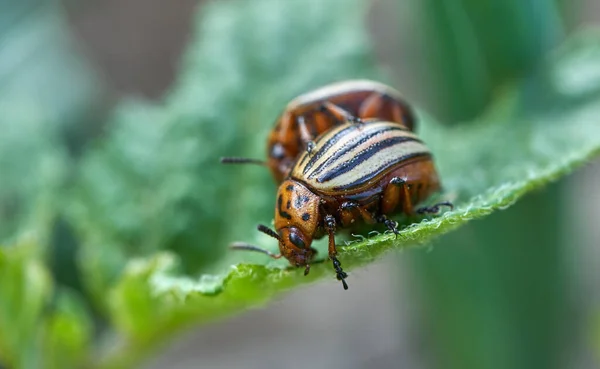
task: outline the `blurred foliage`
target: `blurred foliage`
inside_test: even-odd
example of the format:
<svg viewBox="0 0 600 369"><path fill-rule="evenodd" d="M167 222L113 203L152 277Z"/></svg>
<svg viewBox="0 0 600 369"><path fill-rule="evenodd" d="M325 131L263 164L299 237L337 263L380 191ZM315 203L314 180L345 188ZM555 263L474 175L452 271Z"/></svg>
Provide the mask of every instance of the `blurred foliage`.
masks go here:
<svg viewBox="0 0 600 369"><path fill-rule="evenodd" d="M12 368L66 368L77 367L88 353L91 335L91 323L87 310L76 293L54 285L49 271L40 256L41 250L35 242L24 241L16 245L0 249L0 361Z"/></svg>
<svg viewBox="0 0 600 369"><path fill-rule="evenodd" d="M482 108L488 105L492 97L497 94L497 89L510 83L519 78L531 73L546 53L555 46L562 35L561 20L556 0L533 0L524 2L519 0L495 0L482 2L475 0L458 0L441 3L435 0L415 1L414 5L421 15L423 40L428 45L424 59L428 62L427 75L422 76L422 80L429 82L428 88L432 107L447 121L464 121L480 114Z"/></svg>
<svg viewBox="0 0 600 369"><path fill-rule="evenodd" d="M600 312L597 312L595 316L594 323L594 328L592 334L593 335L592 340L594 343L595 350L597 359L600 360Z"/></svg>
<svg viewBox="0 0 600 369"><path fill-rule="evenodd" d="M60 208L64 202L61 197L74 167L74 160L82 146L106 108L107 103L106 90L92 67L81 57L65 23L65 18L55 1L37 0L25 0L16 2L0 1L0 130L0 231L0 240L5 244L18 241L21 237L34 238L42 246L52 269L58 272L57 279L70 285L76 285L78 277L74 262L74 248L66 242L52 243L58 235L54 232L56 220L60 218Z"/></svg>
<svg viewBox="0 0 600 369"><path fill-rule="evenodd" d="M497 213L480 223L471 224L433 244L433 251L425 254L413 255L414 269L419 279L420 294L424 295L423 310L430 321L428 335L433 351L437 353L434 360L437 368L545 368L562 367L560 360L565 352L560 349L565 309L565 278L556 238L561 228L561 201L557 194L557 186L553 185L544 191L532 194L509 210ZM496 235L490 242L490 235Z"/></svg>
<svg viewBox="0 0 600 369"><path fill-rule="evenodd" d="M264 168L221 167L217 159L223 155L264 156L264 138L281 107L293 96L320 85L345 78L383 78L375 65L364 24L367 7L361 0L316 2L256 0L215 2L200 9L191 43L176 83L160 104L123 100L111 114L104 134L76 161L69 153L64 131L58 128L37 137L30 132L58 127L25 112L37 111L46 119L44 104L59 106L47 96L15 111L8 121L16 133L0 143L1 161L14 185L0 187L0 193L12 191L5 199L21 199L30 210L48 203L45 220L34 224L19 220L4 238L13 246L0 250L2 263L0 285L0 360L9 365L28 368L40 365L67 368L81 363L95 367L127 367L183 326L214 319L266 301L283 290L334 275L328 263L315 264L306 279L300 270L287 270L285 261L273 262L260 255L222 255L228 242L241 239L276 248L271 239L256 234L253 225L272 220L274 184ZM512 205L519 197L565 174L600 151L600 134L596 118L600 112L600 35L593 33L578 37L559 49L533 77L537 82L533 90L527 80L496 105L496 109L469 126L447 128L420 112L422 137L434 151L448 194L456 197L456 210L407 227L397 239L385 233L349 244L339 256L350 272L387 251L423 242L472 220ZM60 214L75 231L73 243L85 291L70 290L52 278L44 255L48 252L47 237L12 237L18 228L49 233ZM524 112L522 107L532 95L552 103L552 111ZM83 109L94 96L81 93L66 100ZM19 140L31 140L31 148L18 144ZM24 178L36 179L29 186L22 185ZM256 264L239 264L239 260L256 260ZM84 75L74 80L88 81L91 77ZM54 243L66 242L58 236ZM54 76L61 72L48 70Z"/></svg>
<svg viewBox="0 0 600 369"><path fill-rule="evenodd" d="M567 323L566 314L567 298L564 288L567 284L563 266L563 209L562 194L557 185L541 193L529 198L509 210L468 226L434 244L442 246L429 253L411 253L411 259L424 301L424 318L430 321L428 341L436 355L435 368L496 368L559 368L565 351L560 349L562 330ZM441 110L443 119L449 122L480 114L494 95L498 95L517 78L527 75L517 107L521 115L540 114L547 116L556 114L573 103L573 99L561 98L545 79L534 73L549 50L557 44L562 35L562 21L555 0L513 1L495 0L484 2L457 0L451 4L432 1L420 2L426 42L434 47L429 48L430 73L435 76L428 88L434 92L431 105ZM528 134L521 131L522 139L529 140ZM577 242L573 236L569 242ZM571 250L573 245L565 245Z"/></svg>
<svg viewBox="0 0 600 369"><path fill-rule="evenodd" d="M93 71L77 53L70 37L62 15L53 2L27 0L7 5L0 2L0 87L0 160L0 169L2 184L0 188L0 239L13 238L23 232L30 232L37 226L39 231L44 233L44 242L50 237L49 228L56 206L49 204L54 201L58 190L65 181L69 164L69 138L75 137L79 131L88 125L80 123L98 109L103 100L103 92Z"/></svg>

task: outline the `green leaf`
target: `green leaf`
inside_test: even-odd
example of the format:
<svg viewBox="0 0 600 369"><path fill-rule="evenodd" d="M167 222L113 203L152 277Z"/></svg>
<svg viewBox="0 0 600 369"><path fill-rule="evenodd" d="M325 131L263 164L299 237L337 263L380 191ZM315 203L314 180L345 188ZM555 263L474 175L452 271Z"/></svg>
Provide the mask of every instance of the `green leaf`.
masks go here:
<svg viewBox="0 0 600 369"><path fill-rule="evenodd" d="M91 322L79 298L75 293L62 290L54 290L53 282L48 270L41 260L40 246L29 241L8 247L0 248L0 362L16 368L68 368L77 367L85 357L91 334Z"/></svg>
<svg viewBox="0 0 600 369"><path fill-rule="evenodd" d="M38 343L38 325L45 306L51 296L52 283L48 272L35 256L38 252L35 245L25 245L18 247L0 249L0 352L1 360L7 363L12 367L20 367L27 368L34 367L39 364L39 358L34 354Z"/></svg>
<svg viewBox="0 0 600 369"><path fill-rule="evenodd" d="M90 116L103 101L103 92L93 71L77 53L59 6L55 1L27 0L0 6L0 112L0 171L2 179L0 185L0 240L14 239L23 233L37 232L40 237L47 240L54 220L58 212L57 195L66 178L70 162L68 147L81 130L87 127L83 122L94 122Z"/></svg>
<svg viewBox="0 0 600 369"><path fill-rule="evenodd" d="M437 97L429 104L441 111L451 120L470 119L481 111L489 101L496 88L534 68L545 53L552 48L563 35L562 24L556 0L544 0L526 3L516 0L496 0L485 3L471 0L460 0L445 4L426 0L409 2L409 7L417 8L418 20L422 32L420 41L428 45L424 50L424 59L429 68L424 68L420 80L429 82L429 94Z"/></svg>
<svg viewBox="0 0 600 369"><path fill-rule="evenodd" d="M57 211L56 196L66 177L68 158L55 133L48 128L50 123L42 113L37 111L34 105L25 104L11 105L1 108L0 127L2 134L0 141L0 171L2 175L2 182L0 186L0 239L6 240L18 237L22 234L35 232L38 237L46 243L49 239L53 221Z"/></svg>
<svg viewBox="0 0 600 369"><path fill-rule="evenodd" d="M44 367L53 369L70 368L76 368L88 359L91 352L92 325L87 307L83 302L81 296L72 291L64 289L58 291L53 302L53 306L42 325L43 333L43 346L38 352L42 353L45 360Z"/></svg>
<svg viewBox="0 0 600 369"><path fill-rule="evenodd" d="M597 312L595 315L594 322L592 330L592 340L594 343L594 345L597 356L600 356L600 313Z"/></svg>
<svg viewBox="0 0 600 369"><path fill-rule="evenodd" d="M85 357L90 338L91 328L87 312L77 293L57 286L52 275L76 285L76 271L72 268L73 252L60 240L55 239L55 226L60 217L63 191L85 130L97 120L98 107L105 105L104 90L93 70L78 53L58 1L26 0L0 3L0 282L0 365L12 368L66 368L77 367ZM52 260L55 274L51 271L46 259Z"/></svg>
<svg viewBox="0 0 600 369"><path fill-rule="evenodd" d="M565 253L572 252L577 237L570 236L567 244L560 236L566 231L565 204L561 199L565 189L555 185L527 197L507 211L499 212L481 221L470 223L431 245L435 252L411 252L402 259L408 261L420 298L420 316L428 323L427 344L436 354L431 366L447 369L548 368L558 367L565 348L561 343L562 328L568 318L564 312L568 302L565 286L569 285L562 265ZM518 1L493 0L485 2L460 0L443 6L433 1L413 2L425 9L419 23L427 36L425 52L436 57L425 58L430 64L420 81L435 97L428 98L428 109L442 108L444 120L472 117L481 112L500 88L531 72L564 37L562 23L555 0L542 0L525 4ZM520 98L530 108L547 109L561 100L556 98L540 104L543 89L535 88L527 99Z"/></svg>

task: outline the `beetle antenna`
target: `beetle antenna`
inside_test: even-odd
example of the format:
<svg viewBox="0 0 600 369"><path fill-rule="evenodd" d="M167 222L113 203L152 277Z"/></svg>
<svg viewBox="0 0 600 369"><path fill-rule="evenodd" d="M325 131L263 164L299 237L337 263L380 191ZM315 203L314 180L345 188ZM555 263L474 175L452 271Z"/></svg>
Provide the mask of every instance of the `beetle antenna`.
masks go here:
<svg viewBox="0 0 600 369"><path fill-rule="evenodd" d="M274 259L278 259L282 257L282 255L280 254L274 254L267 250L260 248L256 246L241 242L233 242L229 247L234 250L241 250L258 252L263 253Z"/></svg>
<svg viewBox="0 0 600 369"><path fill-rule="evenodd" d="M274 231L268 227L264 225L261 224L257 226L258 231L259 231L268 235L278 240L279 241L281 241L281 239L279 235Z"/></svg>
<svg viewBox="0 0 600 369"><path fill-rule="evenodd" d="M223 157L219 160L224 164L252 164L266 166L267 164L265 161L257 159L238 157Z"/></svg>

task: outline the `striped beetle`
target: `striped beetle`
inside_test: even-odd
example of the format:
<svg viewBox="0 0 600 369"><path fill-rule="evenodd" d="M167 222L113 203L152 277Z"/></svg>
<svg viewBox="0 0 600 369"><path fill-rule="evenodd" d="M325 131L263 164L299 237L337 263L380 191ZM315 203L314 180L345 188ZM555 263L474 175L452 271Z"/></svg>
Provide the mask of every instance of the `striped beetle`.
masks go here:
<svg viewBox="0 0 600 369"><path fill-rule="evenodd" d="M386 216L398 213L410 215L417 213L437 213L441 205L452 207L452 203L444 202L414 210L414 205L424 200L440 188L440 182L429 150L410 130L399 124L378 119L368 119L358 122L346 112L340 111L345 114L344 122L318 137L310 150L306 150L297 159L289 174L278 189L275 211L275 231L263 225L258 225L258 230L278 240L280 253L276 254L246 243L234 243L231 248L262 252L276 259L284 257L295 267L305 267L305 275L309 273L311 262L317 250L310 247L313 240L328 235L328 255L333 264L337 278L347 290L346 274L336 256L335 233L336 228L348 228L358 221L363 221L369 224L381 223L398 236L397 224Z"/></svg>
<svg viewBox="0 0 600 369"><path fill-rule="evenodd" d="M269 167L277 183L281 182L289 173L297 157L314 138L330 129L338 123L339 112L334 116L331 112L340 108L360 119L375 118L404 125L411 131L415 128L415 118L409 105L405 103L399 92L392 88L381 83L369 80L350 80L330 84L299 96L292 100L277 119L275 126L270 133L267 145L267 161L245 158L223 158L222 163L247 163L264 165Z"/></svg>

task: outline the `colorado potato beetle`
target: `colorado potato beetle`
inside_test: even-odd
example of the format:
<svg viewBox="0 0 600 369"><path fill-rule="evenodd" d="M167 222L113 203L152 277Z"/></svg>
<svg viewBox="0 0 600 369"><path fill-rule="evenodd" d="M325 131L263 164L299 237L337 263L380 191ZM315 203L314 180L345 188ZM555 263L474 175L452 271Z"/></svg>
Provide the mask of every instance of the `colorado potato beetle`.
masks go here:
<svg viewBox="0 0 600 369"><path fill-rule="evenodd" d="M298 155L311 143L314 138L330 129L341 121L336 106L359 119L377 118L385 121L398 123L403 125L412 131L415 127L415 118L409 105L405 103L399 92L392 88L381 83L369 80L351 80L330 84L299 96L292 100L277 119L275 126L270 133L267 146L267 161L243 158L222 158L223 163L248 163L265 165L269 167L277 183L286 178Z"/></svg>
<svg viewBox="0 0 600 369"><path fill-rule="evenodd" d="M285 179L279 187L276 199L274 231L263 225L258 226L258 230L278 240L280 253L274 254L260 248L244 243L234 243L231 248L263 252L274 258L285 257L293 266L304 268L307 275L316 250L310 247L313 240L328 235L328 255L333 264L337 278L347 290L346 275L336 255L335 234L336 228L348 228L359 221L371 224L380 223L398 235L398 224L386 217L393 214L438 213L440 205L453 206L448 202L439 203L433 206L415 209L415 205L440 189L440 183L430 151L416 135L403 125L379 119L367 119L357 123L348 115L345 122L320 135L315 141L312 150L305 150L298 158Z"/></svg>

